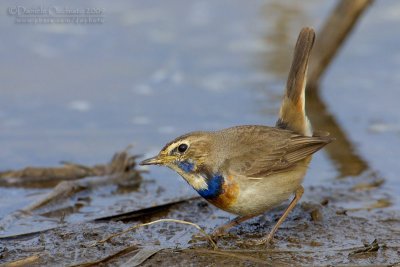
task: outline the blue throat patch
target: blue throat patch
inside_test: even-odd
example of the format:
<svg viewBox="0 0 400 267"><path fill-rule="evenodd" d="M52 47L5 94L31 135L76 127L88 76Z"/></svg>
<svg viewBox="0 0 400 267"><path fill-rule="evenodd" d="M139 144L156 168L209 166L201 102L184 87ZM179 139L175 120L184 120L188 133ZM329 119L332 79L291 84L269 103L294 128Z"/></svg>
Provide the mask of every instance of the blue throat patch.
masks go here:
<svg viewBox="0 0 400 267"><path fill-rule="evenodd" d="M196 163L196 162L191 161L188 159L184 160L186 161L180 161L178 164L179 167L186 172L189 172L194 170Z"/></svg>
<svg viewBox="0 0 400 267"><path fill-rule="evenodd" d="M216 174L212 177L213 178L207 179L208 189L204 190L199 190L197 191L203 198L208 199L213 199L218 198L218 196L222 194L224 191L222 188L223 182L224 184L224 179L222 175Z"/></svg>

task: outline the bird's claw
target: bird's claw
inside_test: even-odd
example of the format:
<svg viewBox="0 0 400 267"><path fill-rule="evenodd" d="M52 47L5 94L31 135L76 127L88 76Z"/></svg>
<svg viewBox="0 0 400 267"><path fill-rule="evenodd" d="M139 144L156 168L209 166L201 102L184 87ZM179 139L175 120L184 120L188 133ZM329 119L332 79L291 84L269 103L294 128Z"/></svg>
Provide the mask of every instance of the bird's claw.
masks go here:
<svg viewBox="0 0 400 267"><path fill-rule="evenodd" d="M269 234L261 238L258 238L252 239L247 243L250 245L267 245L272 244L276 241L275 240L272 235Z"/></svg>
<svg viewBox="0 0 400 267"><path fill-rule="evenodd" d="M222 227L217 227L219 228L214 229L212 233L210 235L213 240L217 240L225 231L226 230Z"/></svg>

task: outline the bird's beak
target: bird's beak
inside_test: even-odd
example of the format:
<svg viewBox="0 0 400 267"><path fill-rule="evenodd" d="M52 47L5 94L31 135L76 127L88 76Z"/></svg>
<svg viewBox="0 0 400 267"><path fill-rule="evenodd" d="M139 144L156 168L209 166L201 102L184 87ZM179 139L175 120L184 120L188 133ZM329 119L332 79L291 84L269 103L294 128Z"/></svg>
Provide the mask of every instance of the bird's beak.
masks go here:
<svg viewBox="0 0 400 267"><path fill-rule="evenodd" d="M141 165L152 165L161 164L163 163L161 159L157 156L144 160L139 163Z"/></svg>

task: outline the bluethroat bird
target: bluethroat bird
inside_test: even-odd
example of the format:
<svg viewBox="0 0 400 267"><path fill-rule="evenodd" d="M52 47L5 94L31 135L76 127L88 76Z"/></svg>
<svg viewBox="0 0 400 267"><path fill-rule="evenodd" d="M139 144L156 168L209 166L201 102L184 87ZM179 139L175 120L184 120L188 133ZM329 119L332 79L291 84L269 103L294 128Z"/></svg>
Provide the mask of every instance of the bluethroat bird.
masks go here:
<svg viewBox="0 0 400 267"><path fill-rule="evenodd" d="M301 184L313 154L332 141L326 134L313 134L311 125L305 113L305 94L306 76L310 54L315 38L314 29L304 27L300 33L295 47L293 60L289 74L285 92L276 125L272 127L257 125L248 125L232 127L218 131L201 131L191 132L181 136L166 144L157 156L142 161L140 165L162 165L170 168L179 174L205 199L217 207L228 212L239 215L235 220L213 231L213 235L219 235L230 227L256 216L260 215L287 200L294 193L294 198L286 210L269 233L255 242L258 244L269 243L280 225L303 195L304 189Z"/></svg>

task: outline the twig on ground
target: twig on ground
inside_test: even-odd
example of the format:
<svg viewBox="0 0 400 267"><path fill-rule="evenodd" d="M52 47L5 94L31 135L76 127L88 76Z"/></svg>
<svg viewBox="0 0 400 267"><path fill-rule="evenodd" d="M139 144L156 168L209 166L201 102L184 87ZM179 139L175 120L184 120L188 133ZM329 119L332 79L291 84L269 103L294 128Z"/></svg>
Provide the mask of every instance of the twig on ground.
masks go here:
<svg viewBox="0 0 400 267"><path fill-rule="evenodd" d="M205 235L212 245L213 245L214 249L215 249L219 248L217 246L210 236L200 227L196 224L189 222L181 220L171 219L161 219L150 222L134 226L123 231L112 235L91 245L91 247L93 247L99 244L106 242L112 238L114 237L125 233L141 227L150 225L155 223L164 222L173 222L178 223L191 225L195 227L201 232Z"/></svg>

